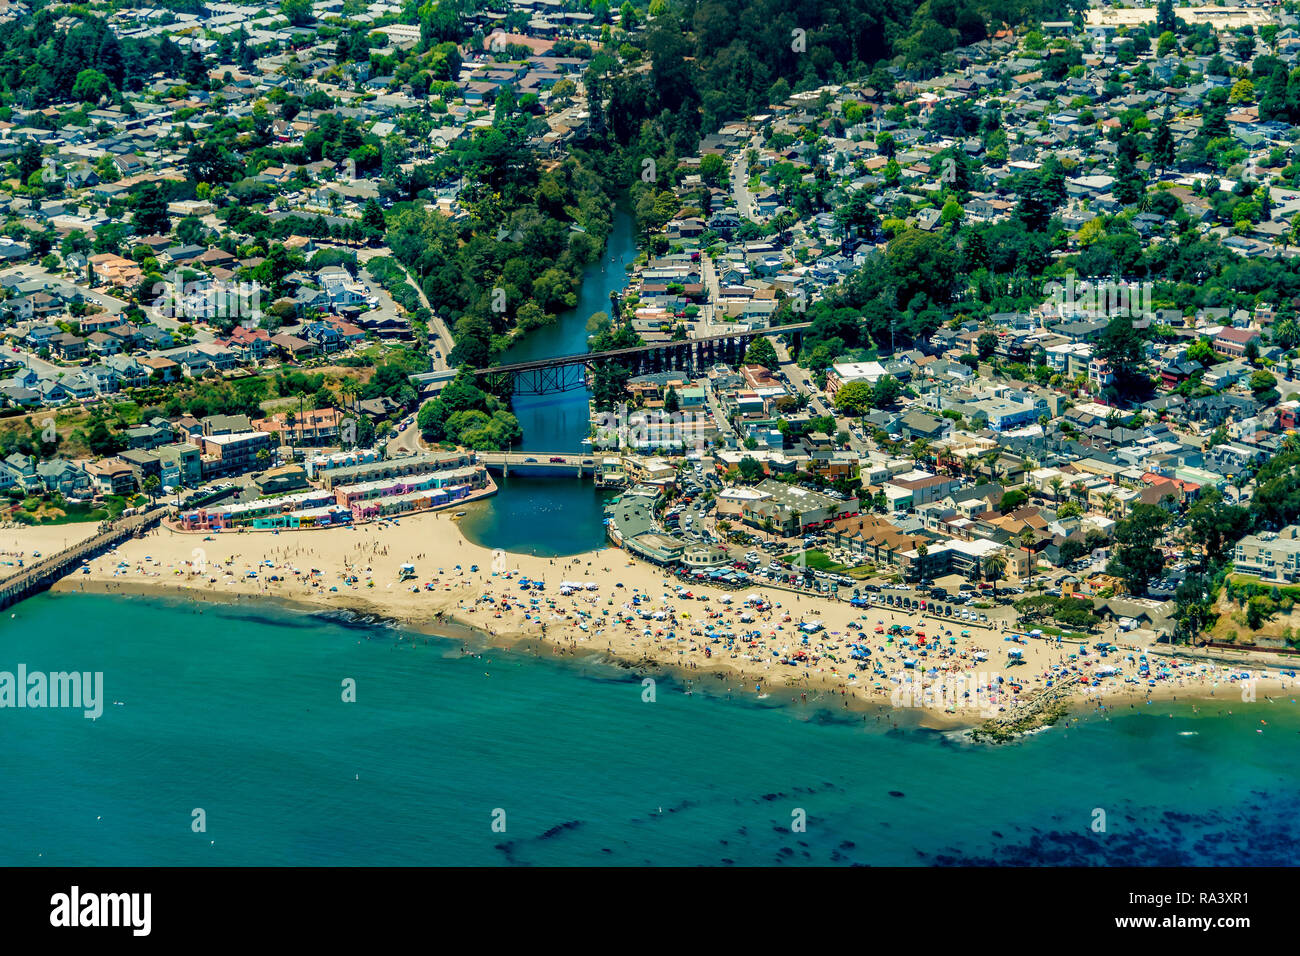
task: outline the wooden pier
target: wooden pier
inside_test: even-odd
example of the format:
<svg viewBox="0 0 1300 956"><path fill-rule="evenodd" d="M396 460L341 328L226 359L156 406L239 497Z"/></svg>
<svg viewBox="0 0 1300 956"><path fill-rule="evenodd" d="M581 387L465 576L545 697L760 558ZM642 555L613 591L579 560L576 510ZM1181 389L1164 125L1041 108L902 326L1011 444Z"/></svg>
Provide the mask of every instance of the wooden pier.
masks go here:
<svg viewBox="0 0 1300 956"><path fill-rule="evenodd" d="M157 507L147 513L122 519L109 528L89 539L53 555L39 559L35 563L0 581L0 609L7 608L32 595L48 588L57 580L76 569L84 561L114 546L155 526L168 511L168 507Z"/></svg>

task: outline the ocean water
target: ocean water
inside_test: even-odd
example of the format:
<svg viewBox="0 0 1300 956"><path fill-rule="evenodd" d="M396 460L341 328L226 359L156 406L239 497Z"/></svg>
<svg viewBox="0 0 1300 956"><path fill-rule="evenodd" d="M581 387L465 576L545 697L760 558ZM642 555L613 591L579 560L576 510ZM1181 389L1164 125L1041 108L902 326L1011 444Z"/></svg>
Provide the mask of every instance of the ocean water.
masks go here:
<svg viewBox="0 0 1300 956"><path fill-rule="evenodd" d="M1291 701L1147 706L1048 730L1007 746L970 746L940 732L899 728L830 711L658 681L654 702L645 702L641 680L616 667L495 650L463 656L460 643L272 608L224 607L132 598L63 594L34 597L0 621L0 669L103 671L107 703L98 721L71 710L0 709L0 865L589 865L910 865L979 863L1188 864L1290 864L1297 836L1299 714ZM342 681L356 681L356 702L342 702ZM193 832L194 810L205 813L206 832Z"/></svg>

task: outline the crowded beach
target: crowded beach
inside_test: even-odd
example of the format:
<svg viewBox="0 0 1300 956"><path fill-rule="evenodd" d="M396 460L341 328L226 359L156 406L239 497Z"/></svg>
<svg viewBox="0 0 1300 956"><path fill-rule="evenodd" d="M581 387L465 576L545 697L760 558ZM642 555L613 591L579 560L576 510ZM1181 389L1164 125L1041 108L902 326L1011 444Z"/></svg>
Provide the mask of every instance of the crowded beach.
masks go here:
<svg viewBox="0 0 1300 956"><path fill-rule="evenodd" d="M1237 701L1294 693L1295 675L1291 668L1181 657L1125 644L1120 634L1086 644L935 618L919 613L753 587L736 591L682 581L613 547L559 559L494 551L467 540L452 513L433 513L330 530L211 534L201 538L162 528L90 561L58 584L55 590L188 597L195 600L277 599L290 604L374 615L436 633L458 623L497 643L529 642L555 655L599 655L644 667L667 667L693 681L711 677L728 680L750 695L849 709L923 708L937 724L970 724L1015 707L1052 687L1087 706L1126 706L1182 696Z"/></svg>

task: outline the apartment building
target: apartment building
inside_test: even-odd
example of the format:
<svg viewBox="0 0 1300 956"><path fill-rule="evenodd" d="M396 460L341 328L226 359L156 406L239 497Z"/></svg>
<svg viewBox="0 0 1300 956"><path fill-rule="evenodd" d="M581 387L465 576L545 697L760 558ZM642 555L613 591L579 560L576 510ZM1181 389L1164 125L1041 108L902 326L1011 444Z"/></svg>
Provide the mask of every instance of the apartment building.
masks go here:
<svg viewBox="0 0 1300 956"><path fill-rule="evenodd" d="M1281 583L1295 583L1300 577L1300 526L1290 525L1277 532L1265 532L1245 536L1237 544L1234 555L1234 563L1237 572L1257 575L1263 580Z"/></svg>
<svg viewBox="0 0 1300 956"><path fill-rule="evenodd" d="M276 435L264 432L251 431L227 434L198 436L201 459L202 478L206 479L250 471L262 464L257 457L258 451L265 450L273 456L277 445Z"/></svg>

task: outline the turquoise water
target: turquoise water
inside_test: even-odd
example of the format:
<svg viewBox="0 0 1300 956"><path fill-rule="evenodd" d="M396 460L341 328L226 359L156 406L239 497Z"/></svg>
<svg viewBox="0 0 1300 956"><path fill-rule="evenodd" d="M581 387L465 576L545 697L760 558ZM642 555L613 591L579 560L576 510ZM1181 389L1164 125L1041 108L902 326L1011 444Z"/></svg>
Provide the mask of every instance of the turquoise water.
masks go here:
<svg viewBox="0 0 1300 956"><path fill-rule="evenodd" d="M615 668L496 651L462 657L459 643L269 609L225 608L101 596L44 595L17 606L17 618L0 621L0 670L103 670L108 705L97 722L69 710L0 710L0 865L576 864L900 864L1006 862L1290 864L1296 834L1298 709L1293 702L1203 705L1199 717L1183 704L1141 708L1042 733L1007 747L970 747L928 730L889 729L870 719L697 692L661 680L655 703L643 702L640 681ZM206 811L207 833L191 832L193 809ZM341 702L343 679L356 680L356 703ZM1107 812L1106 833L1091 831L1096 807ZM789 829L797 808L807 813L806 833ZM497 808L505 812L506 832L490 828Z"/></svg>

